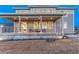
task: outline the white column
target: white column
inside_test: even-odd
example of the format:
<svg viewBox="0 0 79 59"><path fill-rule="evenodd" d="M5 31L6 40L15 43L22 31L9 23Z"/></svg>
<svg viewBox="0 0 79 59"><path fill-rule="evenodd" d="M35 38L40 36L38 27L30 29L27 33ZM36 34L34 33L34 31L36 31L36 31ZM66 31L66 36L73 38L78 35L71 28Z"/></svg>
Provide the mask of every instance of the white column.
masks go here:
<svg viewBox="0 0 79 59"><path fill-rule="evenodd" d="M15 26L16 26L14 21L14 31L15 33L16 31L16 27Z"/></svg>
<svg viewBox="0 0 79 59"><path fill-rule="evenodd" d="M55 22L55 32L57 36L57 24Z"/></svg>
<svg viewBox="0 0 79 59"><path fill-rule="evenodd" d="M53 20L52 22L50 30L53 32L50 33L53 33L54 26L53 25ZM52 16L51 19L52 21Z"/></svg>
<svg viewBox="0 0 79 59"><path fill-rule="evenodd" d="M64 30L63 25L64 27L64 22L63 15L61 21L62 19L62 28L61 26L62 30L62 35L64 35Z"/></svg>
<svg viewBox="0 0 79 59"><path fill-rule="evenodd" d="M40 33L42 33L42 16L40 16Z"/></svg>
<svg viewBox="0 0 79 59"><path fill-rule="evenodd" d="M53 22L53 26L54 34L56 34L56 26L55 22Z"/></svg>
<svg viewBox="0 0 79 59"><path fill-rule="evenodd" d="M59 27L60 27L59 31L59 35L61 35L61 19L59 19L60 23L59 21Z"/></svg>
<svg viewBox="0 0 79 59"><path fill-rule="evenodd" d="M19 27L18 31L21 32L21 18L22 17L18 16L19 20Z"/></svg>
<svg viewBox="0 0 79 59"><path fill-rule="evenodd" d="M74 10L73 12L73 34L74 32Z"/></svg>
<svg viewBox="0 0 79 59"><path fill-rule="evenodd" d="M62 35L63 30L62 32L63 28L63 24L62 23L63 17L61 16L62 17L58 20L60 20L60 25L59 23L60 30L59 35Z"/></svg>

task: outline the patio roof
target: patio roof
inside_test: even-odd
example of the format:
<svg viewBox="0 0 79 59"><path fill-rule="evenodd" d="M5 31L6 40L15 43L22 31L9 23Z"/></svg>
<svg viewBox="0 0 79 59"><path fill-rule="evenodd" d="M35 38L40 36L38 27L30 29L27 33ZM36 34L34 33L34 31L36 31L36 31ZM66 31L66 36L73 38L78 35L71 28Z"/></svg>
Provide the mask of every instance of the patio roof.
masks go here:
<svg viewBox="0 0 79 59"><path fill-rule="evenodd" d="M73 10L78 8L74 8L70 7L71 8L65 7L66 8L59 7L56 5L30 5L27 7L13 7L14 10L29 10L31 8L56 8L58 10Z"/></svg>
<svg viewBox="0 0 79 59"><path fill-rule="evenodd" d="M65 14L24 14L12 13L0 13L0 17L11 17L24 16L63 16Z"/></svg>
<svg viewBox="0 0 79 59"><path fill-rule="evenodd" d="M17 17L20 16L29 17L30 19L30 15L32 17L33 16L37 18L39 18L35 16L43 16L43 19L48 19L49 17L49 20L52 16L52 20L55 21L60 18L60 17L64 15L65 14L23 14L11 13L0 13L0 17L2 17L9 20L16 21L17 21ZM35 20L34 18L33 20ZM31 19L32 21L32 18ZM26 18L26 20L27 20L27 19Z"/></svg>
<svg viewBox="0 0 79 59"><path fill-rule="evenodd" d="M58 6L54 5L30 5L27 7L13 7L14 10L26 10L32 8L56 8Z"/></svg>

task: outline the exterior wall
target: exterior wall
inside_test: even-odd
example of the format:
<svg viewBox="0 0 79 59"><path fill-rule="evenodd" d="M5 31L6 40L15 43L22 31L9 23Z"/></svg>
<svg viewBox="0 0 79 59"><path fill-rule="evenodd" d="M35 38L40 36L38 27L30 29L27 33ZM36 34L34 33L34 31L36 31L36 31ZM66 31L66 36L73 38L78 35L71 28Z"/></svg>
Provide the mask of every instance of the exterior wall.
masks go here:
<svg viewBox="0 0 79 59"><path fill-rule="evenodd" d="M0 33L4 32L3 31L4 25L0 24Z"/></svg>
<svg viewBox="0 0 79 59"><path fill-rule="evenodd" d="M65 18L64 16L64 21L67 22L67 29L64 29L64 32L67 33L74 33L74 20L73 16L74 18L73 14L68 14Z"/></svg>
<svg viewBox="0 0 79 59"><path fill-rule="evenodd" d="M24 13L22 14L30 14L30 10L16 10L16 13L20 14Z"/></svg>
<svg viewBox="0 0 79 59"><path fill-rule="evenodd" d="M75 11L71 10L66 11L68 10L65 11L66 15L61 17L61 18L57 20L55 24L56 24L56 28L55 29L57 34L69 34L74 33L74 12ZM66 14L66 12L67 12L67 13Z"/></svg>
<svg viewBox="0 0 79 59"><path fill-rule="evenodd" d="M13 25L4 25L4 27L2 29L2 33L7 32L13 32Z"/></svg>
<svg viewBox="0 0 79 59"><path fill-rule="evenodd" d="M55 28L56 34L60 34L58 35L62 34L62 17L56 21L55 24Z"/></svg>
<svg viewBox="0 0 79 59"><path fill-rule="evenodd" d="M62 20L63 18L63 22L66 22L67 23L67 27L68 28L64 29L64 33L67 34L74 33L74 10L65 10L65 13L68 15L63 16Z"/></svg>
<svg viewBox="0 0 79 59"><path fill-rule="evenodd" d="M56 12L56 9L54 8L31 8L27 10L16 10L16 13L20 13L33 14L51 14Z"/></svg>
<svg viewBox="0 0 79 59"><path fill-rule="evenodd" d="M14 30L15 28L14 32L19 32L19 24L20 23L16 22L14 24Z"/></svg>
<svg viewBox="0 0 79 59"><path fill-rule="evenodd" d="M56 12L56 9L54 8L31 8L30 11L31 13L36 14L51 14Z"/></svg>
<svg viewBox="0 0 79 59"><path fill-rule="evenodd" d="M29 8L31 9L23 10L16 10L16 13L20 13L27 14L60 14L64 13L59 10L56 10L56 8Z"/></svg>

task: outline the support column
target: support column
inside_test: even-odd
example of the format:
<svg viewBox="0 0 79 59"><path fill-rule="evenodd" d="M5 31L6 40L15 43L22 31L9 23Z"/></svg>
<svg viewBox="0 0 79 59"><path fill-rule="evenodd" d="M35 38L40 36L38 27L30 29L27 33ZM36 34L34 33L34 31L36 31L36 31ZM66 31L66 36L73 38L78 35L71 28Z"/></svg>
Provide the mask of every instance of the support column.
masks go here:
<svg viewBox="0 0 79 59"><path fill-rule="evenodd" d="M62 17L60 20L60 35L62 35Z"/></svg>
<svg viewBox="0 0 79 59"><path fill-rule="evenodd" d="M40 33L42 33L42 16L40 16Z"/></svg>
<svg viewBox="0 0 79 59"><path fill-rule="evenodd" d="M57 23L55 23L55 32L57 36Z"/></svg>
<svg viewBox="0 0 79 59"><path fill-rule="evenodd" d="M19 20L19 27L18 31L21 32L21 18L22 17L18 16Z"/></svg>
<svg viewBox="0 0 79 59"><path fill-rule="evenodd" d="M73 34L74 32L74 10L73 12Z"/></svg>
<svg viewBox="0 0 79 59"><path fill-rule="evenodd" d="M14 23L14 32L16 32L15 21Z"/></svg>
<svg viewBox="0 0 79 59"><path fill-rule="evenodd" d="M62 24L62 28L61 26L62 30L62 34L64 37L64 30L63 25L64 27L64 22L63 15L61 20Z"/></svg>
<svg viewBox="0 0 79 59"><path fill-rule="evenodd" d="M53 24L53 20L52 22L50 30L52 31L51 33L53 33L53 29L54 28ZM53 19L51 16L51 21Z"/></svg>

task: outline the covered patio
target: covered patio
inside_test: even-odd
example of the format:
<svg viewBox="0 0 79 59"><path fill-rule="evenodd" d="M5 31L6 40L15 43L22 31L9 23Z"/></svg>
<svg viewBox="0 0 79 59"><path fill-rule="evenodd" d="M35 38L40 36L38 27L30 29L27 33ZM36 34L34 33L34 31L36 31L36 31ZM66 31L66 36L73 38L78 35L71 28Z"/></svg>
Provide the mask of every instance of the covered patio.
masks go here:
<svg viewBox="0 0 79 59"><path fill-rule="evenodd" d="M26 15L25 14L3 14L3 15L0 15L0 17L4 17L5 19L7 19L7 20L12 20L14 22L14 25L13 26L14 26L14 31L13 32L30 32L30 31L26 31L30 29L38 29L38 31L37 32L42 32L42 29L46 29L47 30L48 29L48 30L52 30L55 31L55 23L58 19L62 18L63 15L65 14L52 14L52 15L48 15L48 14L46 15L39 14L39 15L34 15L33 13L32 15L29 14L29 15L26 14ZM18 25L16 29L16 25ZM24 28L26 28L25 30ZM22 29L24 29L23 31ZM35 23L37 23L35 24ZM23 27L24 26L24 28ZM35 22L35 23L34 22ZM25 25L25 26L24 26ZM32 32L32 31L31 32ZM47 31L46 32L47 32ZM51 32L52 32L52 31Z"/></svg>
<svg viewBox="0 0 79 59"><path fill-rule="evenodd" d="M59 24L57 25L56 21L64 16L66 14L23 14L9 13L11 14L7 13L9 14L0 14L0 17L2 17L8 20L12 20L14 23L13 27L13 31L12 32L10 31L11 32L6 32L6 31L0 34L0 38L3 39L1 38L7 39L26 39L41 38L57 38L58 35L63 35L63 30L62 26L61 26L63 23L63 19L60 23L59 21ZM56 27L59 25L60 26L60 30L62 31L61 33L57 32L58 28ZM8 30L10 30L9 28ZM5 38L4 37L5 35Z"/></svg>

